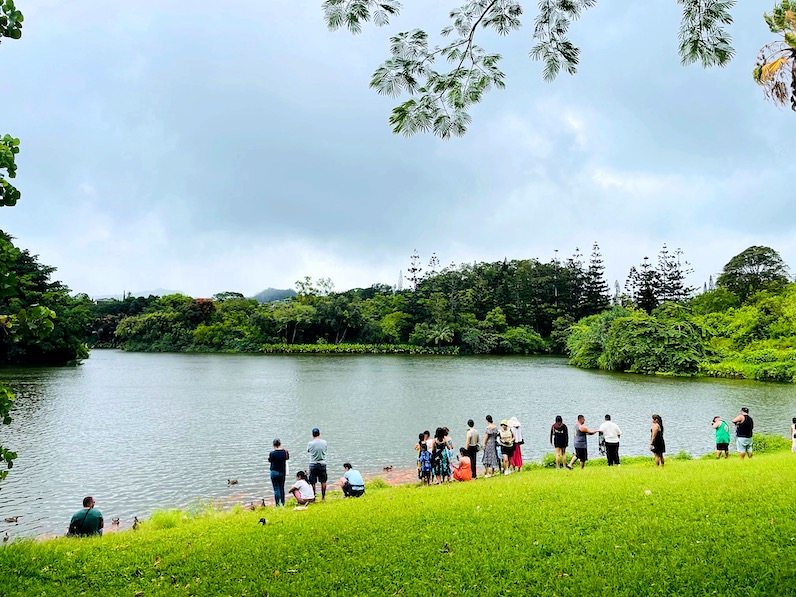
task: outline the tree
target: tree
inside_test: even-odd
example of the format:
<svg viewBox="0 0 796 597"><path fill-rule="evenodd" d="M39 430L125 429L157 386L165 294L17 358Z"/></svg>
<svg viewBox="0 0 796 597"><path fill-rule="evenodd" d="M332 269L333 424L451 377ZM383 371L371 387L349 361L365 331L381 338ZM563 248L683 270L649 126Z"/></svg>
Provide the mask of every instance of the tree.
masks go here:
<svg viewBox="0 0 796 597"><path fill-rule="evenodd" d="M788 268L776 250L763 246L751 246L732 258L724 267L722 273L717 280L717 286L726 288L738 296L742 303L758 291L766 288L780 286L788 282Z"/></svg>
<svg viewBox="0 0 796 597"><path fill-rule="evenodd" d="M679 248L670 253L665 243L658 255L658 265L657 269L659 284L658 301L682 303L687 300L695 289L685 284L685 277L693 271L681 258L684 252Z"/></svg>
<svg viewBox="0 0 796 597"><path fill-rule="evenodd" d="M763 87L764 96L776 104L785 105L789 102L792 110L796 111L796 0L783 0L774 7L772 14L765 13L764 18L771 32L782 36L782 39L766 44L761 50L753 72L754 80Z"/></svg>
<svg viewBox="0 0 796 597"><path fill-rule="evenodd" d="M373 74L370 85L381 95L408 97L393 110L389 121L394 132L409 135L419 132L431 132L443 138L464 135L471 120L469 110L492 88L505 88L505 75L500 67L501 56L487 51L475 43L477 32L490 29L500 35L507 35L521 28L524 3L516 0L460 0L461 4L450 12L451 23L440 30L440 44L430 41L428 32L418 29L404 31L390 38L390 56ZM735 54L727 28L732 22L731 10L736 0L677 0L683 7L678 47L683 65L700 61L705 67L726 65ZM596 0L540 0L533 31L534 45L530 51L531 58L544 62L544 78L550 82L563 70L570 74L576 73L581 51L566 37L571 23L596 4ZM326 23L331 30L345 28L356 35L365 23L371 22L378 26L387 25L400 11L401 5L398 0L324 0L323 7Z"/></svg>
<svg viewBox="0 0 796 597"><path fill-rule="evenodd" d="M639 268L631 267L626 284L626 289L631 299L637 307L649 313L660 303L658 297L660 284L658 271L652 267L648 257L645 256Z"/></svg>
<svg viewBox="0 0 796 597"><path fill-rule="evenodd" d="M586 275L583 293L583 315L586 316L596 314L602 311L608 307L610 301L609 296L609 288L604 276L604 272L605 268L598 243L594 243Z"/></svg>

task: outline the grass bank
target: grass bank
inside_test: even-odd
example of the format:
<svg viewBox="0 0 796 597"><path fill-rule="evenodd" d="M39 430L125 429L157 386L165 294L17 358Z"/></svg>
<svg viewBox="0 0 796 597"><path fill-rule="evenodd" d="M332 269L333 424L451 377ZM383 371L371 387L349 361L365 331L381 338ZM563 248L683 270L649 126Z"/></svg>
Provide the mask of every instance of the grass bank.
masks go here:
<svg viewBox="0 0 796 597"><path fill-rule="evenodd" d="M390 595L614 595L796 595L796 506L796 454L781 452L756 456L752 461L670 460L664 469L656 469L647 459L617 468L587 465L586 470L558 471L544 468L468 483L422 488L412 485L371 490L360 500L333 499L303 511L265 509L227 513L208 512L192 517L180 512L157 513L137 531L117 533L95 539L16 542L0 550L0 591L4 595Z"/></svg>

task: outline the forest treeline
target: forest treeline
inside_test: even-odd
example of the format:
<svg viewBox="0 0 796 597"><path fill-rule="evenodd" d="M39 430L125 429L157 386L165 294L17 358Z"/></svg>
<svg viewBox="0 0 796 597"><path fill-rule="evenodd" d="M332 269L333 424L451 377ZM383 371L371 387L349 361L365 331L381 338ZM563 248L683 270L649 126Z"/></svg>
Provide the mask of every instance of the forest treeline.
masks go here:
<svg viewBox="0 0 796 597"><path fill-rule="evenodd" d="M406 273L406 289L381 285L336 292L328 279L298 281L295 296L265 304L232 291L197 299L179 294L94 301L49 279L55 269L39 263L36 257L13 246L11 237L0 236L6 284L0 303L0 321L15 322L5 330L0 354L4 363L57 363L86 357L88 347L114 347L134 351L187 352L521 354L564 353L579 367L631 372L683 375L696 374L792 382L796 373L796 285L790 283L787 267L773 248L754 246L731 259L715 282L711 279L698 292L685 284L690 269L681 252L662 248L655 261L646 258L630 270L625 285L608 290L600 248L596 243L586 263L578 252L568 259L545 262L530 259L441 266L434 255L425 267L415 252ZM27 329L23 323L45 308L47 329Z"/></svg>

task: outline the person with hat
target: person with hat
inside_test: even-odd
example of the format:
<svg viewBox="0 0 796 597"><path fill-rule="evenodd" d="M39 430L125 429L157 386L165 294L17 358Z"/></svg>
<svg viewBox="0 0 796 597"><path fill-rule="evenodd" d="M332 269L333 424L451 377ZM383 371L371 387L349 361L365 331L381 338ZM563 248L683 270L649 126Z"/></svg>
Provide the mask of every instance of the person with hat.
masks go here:
<svg viewBox="0 0 796 597"><path fill-rule="evenodd" d="M510 474L510 461L513 455L515 446L514 443L514 436L511 430L508 428L508 420L504 419L501 421L500 430L498 436L498 445L500 446L502 455L502 468L504 476Z"/></svg>
<svg viewBox="0 0 796 597"><path fill-rule="evenodd" d="M747 455L751 459L753 455L753 435L754 423L749 413L748 407L742 407L739 415L735 417L732 421L736 426L736 446L742 460Z"/></svg>
<svg viewBox="0 0 796 597"><path fill-rule="evenodd" d="M524 442L522 433L520 423L516 416L514 416L508 420L508 425L513 434L514 446L513 452L510 461L510 465L515 472L519 472L522 468L523 464L521 446Z"/></svg>
<svg viewBox="0 0 796 597"><path fill-rule="evenodd" d="M721 417L715 416L712 421L712 427L715 431L716 453L716 459L721 459L722 452L727 460L729 453L730 431L729 426Z"/></svg>
<svg viewBox="0 0 796 597"><path fill-rule="evenodd" d="M83 499L83 508L74 514L71 519L66 537L84 537L94 535L102 535L104 526L104 518L100 511L95 508L95 501L93 497L88 496Z"/></svg>
<svg viewBox="0 0 796 597"><path fill-rule="evenodd" d="M326 459L328 445L326 441L320 438L320 431L317 427L312 429L312 435L313 439L308 443L307 451L309 454L309 483L312 487L314 495L316 492L316 485L319 481L321 485L321 498L324 502L328 478L327 474Z"/></svg>
<svg viewBox="0 0 796 597"><path fill-rule="evenodd" d="M340 486L344 494L344 498L351 497L359 497L365 494L365 487L363 478L360 472L352 467L351 463L345 462L343 466L345 471L343 476L339 481Z"/></svg>

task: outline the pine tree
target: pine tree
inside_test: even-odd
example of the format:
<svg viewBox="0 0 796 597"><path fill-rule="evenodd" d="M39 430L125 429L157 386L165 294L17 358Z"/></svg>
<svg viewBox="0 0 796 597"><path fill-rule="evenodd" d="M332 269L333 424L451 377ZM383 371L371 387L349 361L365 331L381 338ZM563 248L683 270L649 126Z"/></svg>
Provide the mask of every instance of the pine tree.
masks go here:
<svg viewBox="0 0 796 597"><path fill-rule="evenodd" d="M410 265L408 269L406 278L408 282L410 282L412 291L416 291L418 285L422 280L422 268L420 264L420 257L418 252L416 249L410 257Z"/></svg>
<svg viewBox="0 0 796 597"><path fill-rule="evenodd" d="M645 256L639 268L631 267L626 284L626 289L631 299L637 307L642 309L650 313L659 303L658 299L660 283L658 273L656 269L652 267L648 257Z"/></svg>
<svg viewBox="0 0 796 597"><path fill-rule="evenodd" d="M673 254L669 252L666 244L664 244L658 256L658 265L657 270L659 285L657 297L659 303L667 301L671 302L682 303L689 298L694 289L685 285L685 277L693 271L682 258L683 252L679 247Z"/></svg>
<svg viewBox="0 0 796 597"><path fill-rule="evenodd" d="M606 309L609 304L609 288L604 276L604 272L605 268L599 246L597 242L594 243L589 263L585 276L585 281L583 295L583 302L582 315L586 316L599 313Z"/></svg>

